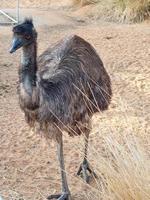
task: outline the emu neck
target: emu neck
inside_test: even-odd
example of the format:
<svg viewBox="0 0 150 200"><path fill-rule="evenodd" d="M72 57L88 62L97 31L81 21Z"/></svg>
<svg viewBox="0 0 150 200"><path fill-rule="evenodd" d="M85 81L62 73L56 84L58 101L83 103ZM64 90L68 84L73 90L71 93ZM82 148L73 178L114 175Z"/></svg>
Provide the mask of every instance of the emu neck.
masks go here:
<svg viewBox="0 0 150 200"><path fill-rule="evenodd" d="M36 80L37 64L36 60L37 56L36 42L33 43L27 46L23 47L22 55L21 60L20 78L20 80L21 84L22 83L24 88L27 93L31 96L33 91L33 87L37 86L36 85Z"/></svg>

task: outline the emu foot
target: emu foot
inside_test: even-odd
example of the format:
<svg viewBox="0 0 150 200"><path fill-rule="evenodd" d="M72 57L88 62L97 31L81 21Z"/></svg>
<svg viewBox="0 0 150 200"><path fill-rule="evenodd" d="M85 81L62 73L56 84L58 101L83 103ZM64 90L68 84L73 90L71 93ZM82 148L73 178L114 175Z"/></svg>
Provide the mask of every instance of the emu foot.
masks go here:
<svg viewBox="0 0 150 200"><path fill-rule="evenodd" d="M82 164L81 164L77 173L77 175L82 177L86 182L87 183L89 183L91 176L95 176L93 177L97 178L97 176L94 171L90 168L90 167L88 162L85 158Z"/></svg>
<svg viewBox="0 0 150 200"><path fill-rule="evenodd" d="M71 200L71 197L69 193L66 192L61 194L56 194L48 196L47 199L49 200L53 199L62 200Z"/></svg>

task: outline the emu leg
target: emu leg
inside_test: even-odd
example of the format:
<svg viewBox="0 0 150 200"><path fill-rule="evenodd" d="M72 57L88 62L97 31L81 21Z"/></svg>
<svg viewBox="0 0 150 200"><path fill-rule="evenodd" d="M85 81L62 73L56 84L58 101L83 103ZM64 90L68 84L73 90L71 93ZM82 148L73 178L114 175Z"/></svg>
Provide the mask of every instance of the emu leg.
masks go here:
<svg viewBox="0 0 150 200"><path fill-rule="evenodd" d="M79 176L80 174L82 178L88 183L89 183L90 177L92 175L96 178L97 176L93 170L91 169L89 164L87 160L88 147L88 143L89 133L88 136L85 137L85 146L84 153L84 157L83 161L78 170L77 175Z"/></svg>
<svg viewBox="0 0 150 200"><path fill-rule="evenodd" d="M61 194L51 195L46 199L49 199L65 200L71 200L71 197L67 182L67 179L65 171L64 159L63 152L63 145L62 136L61 139L57 144L57 150L58 158L60 166L61 177L62 183L62 192Z"/></svg>

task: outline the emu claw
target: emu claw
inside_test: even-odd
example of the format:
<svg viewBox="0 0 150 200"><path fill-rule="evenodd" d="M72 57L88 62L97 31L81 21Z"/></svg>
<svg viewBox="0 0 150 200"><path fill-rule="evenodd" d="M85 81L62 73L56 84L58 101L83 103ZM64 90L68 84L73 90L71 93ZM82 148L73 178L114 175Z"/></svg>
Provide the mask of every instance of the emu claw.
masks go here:
<svg viewBox="0 0 150 200"><path fill-rule="evenodd" d="M63 193L61 194L57 194L51 195L46 198L49 200L53 199L62 200L71 200L70 195L67 193Z"/></svg>
<svg viewBox="0 0 150 200"><path fill-rule="evenodd" d="M87 182L85 183L89 183L91 175L92 175L96 178L97 178L97 176L93 170L92 171L87 160L84 160L82 164L81 164L77 173L78 176L82 175L80 176ZM88 175L89 173L90 175Z"/></svg>

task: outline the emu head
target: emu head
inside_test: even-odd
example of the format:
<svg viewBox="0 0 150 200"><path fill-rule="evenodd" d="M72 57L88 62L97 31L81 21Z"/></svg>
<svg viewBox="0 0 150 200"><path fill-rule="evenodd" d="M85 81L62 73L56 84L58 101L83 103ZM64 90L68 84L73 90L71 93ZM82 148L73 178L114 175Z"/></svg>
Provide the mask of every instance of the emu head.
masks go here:
<svg viewBox="0 0 150 200"><path fill-rule="evenodd" d="M33 24L32 19L25 19L24 22L13 27L13 40L11 50L10 48L10 53L12 53L16 51L18 49L22 47L27 46L31 44L36 41L37 37L37 33L35 29L34 28Z"/></svg>

